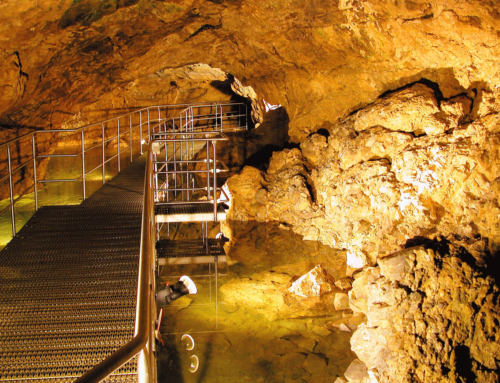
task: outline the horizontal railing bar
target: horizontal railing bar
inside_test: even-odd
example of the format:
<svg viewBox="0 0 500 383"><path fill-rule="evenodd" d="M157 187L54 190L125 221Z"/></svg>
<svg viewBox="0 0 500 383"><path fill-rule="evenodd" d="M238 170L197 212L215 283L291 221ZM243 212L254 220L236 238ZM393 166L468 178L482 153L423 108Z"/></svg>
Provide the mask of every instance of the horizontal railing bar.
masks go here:
<svg viewBox="0 0 500 383"><path fill-rule="evenodd" d="M105 164L109 162L115 158L119 157L118 156L118 154L115 155L111 157L105 161Z"/></svg>
<svg viewBox="0 0 500 383"><path fill-rule="evenodd" d="M150 106L146 107L115 117L100 121L77 128L73 129L47 129L49 130L39 129L33 131L12 139L4 143L0 144L0 148L13 143L37 133L70 133L75 132L112 121L121 118L146 111L149 109L163 108L178 109L185 106L192 105L193 108L200 108L212 106L218 106L222 107L242 105L246 107L246 103L231 103L204 102L191 105L193 104L170 104ZM167 117L164 119L150 119L148 123L159 121L171 120L176 117ZM146 122L141 125L147 125L147 122ZM240 116L247 116L245 114Z"/></svg>
<svg viewBox="0 0 500 383"><path fill-rule="evenodd" d="M168 189L154 189L154 191L159 192L168 192L183 191L187 191L206 190L206 188L170 188Z"/></svg>
<svg viewBox="0 0 500 383"><path fill-rule="evenodd" d="M173 154L170 161L155 161L156 164L163 164L163 165L176 163L180 165L180 164L185 163L206 163L206 161L204 160L193 160L173 159ZM213 161L214 160L210 159L210 163L213 163Z"/></svg>
<svg viewBox="0 0 500 383"><path fill-rule="evenodd" d="M190 105L194 108L199 108L208 106L213 105L222 106L226 106L245 105L245 103L228 103L222 104L215 102L201 102L203 103L191 104L170 104L150 106L146 107L118 116L103 120L74 129L61 129L41 130L41 132L48 132L52 133L59 132L76 132L88 128L92 126L101 124L121 118L127 117L131 115L146 111L153 108L155 113L158 108L167 108L176 109L180 108L184 106L190 106ZM186 110L185 108L181 113Z"/></svg>
<svg viewBox="0 0 500 383"><path fill-rule="evenodd" d="M11 203L7 206L0 212L0 216L6 212L7 210L11 208L11 206L16 204L18 200L20 200L24 195L28 193L29 190L35 186L33 183L31 186L30 186L21 194L15 199L14 199L13 203Z"/></svg>
<svg viewBox="0 0 500 383"><path fill-rule="evenodd" d="M24 167L33 161L33 158L31 158L24 163L20 165L16 168L11 171L11 175L12 174ZM1 178L0 177L0 182L9 177L9 174L8 174Z"/></svg>
<svg viewBox="0 0 500 383"><path fill-rule="evenodd" d="M87 175L91 173L99 168L103 167L102 166L102 164L97 165L96 167L89 171L84 174Z"/></svg>
<svg viewBox="0 0 500 383"><path fill-rule="evenodd" d="M114 136L110 138L109 139L104 141L105 144L113 140L119 136Z"/></svg>
<svg viewBox="0 0 500 383"><path fill-rule="evenodd" d="M41 155L37 155L37 158L44 158L61 157L77 157L81 155L82 154L80 151L79 153L73 154L51 154Z"/></svg>
<svg viewBox="0 0 500 383"><path fill-rule="evenodd" d="M156 206L173 205L190 203L188 204L208 204L212 205L214 204L214 200L212 198L211 200L199 201L182 201L162 202L156 202L155 205Z"/></svg>
<svg viewBox="0 0 500 383"><path fill-rule="evenodd" d="M28 137L35 134L40 131L44 131L40 129L32 132L26 133L18 137L12 139L1 144L0 143L0 148L16 142L26 137Z"/></svg>
<svg viewBox="0 0 500 383"><path fill-rule="evenodd" d="M38 183L48 183L65 182L76 182L82 179L82 176L79 177L74 179L58 179L42 180L38 180Z"/></svg>
<svg viewBox="0 0 500 383"><path fill-rule="evenodd" d="M177 142L182 141L180 142L190 141L201 142L220 141L224 141L228 139L227 137L211 138L202 138L204 137L196 138L192 137L190 138L163 138L155 139L156 142ZM169 132L168 135L170 136L174 134ZM188 133L191 134L197 134L195 133ZM188 134L183 134L186 135Z"/></svg>
<svg viewBox="0 0 500 383"><path fill-rule="evenodd" d="M184 170L178 170L156 172L153 174L179 174L198 173L204 173L211 172L213 175L213 168L209 169L199 170L188 170L182 171Z"/></svg>

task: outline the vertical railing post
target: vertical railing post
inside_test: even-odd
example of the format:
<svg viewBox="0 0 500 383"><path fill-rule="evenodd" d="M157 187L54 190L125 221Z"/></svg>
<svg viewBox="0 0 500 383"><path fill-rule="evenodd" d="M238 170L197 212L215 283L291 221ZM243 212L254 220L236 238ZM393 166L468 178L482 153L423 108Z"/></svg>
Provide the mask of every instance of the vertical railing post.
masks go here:
<svg viewBox="0 0 500 383"><path fill-rule="evenodd" d="M216 172L216 141L212 141L213 155L213 194L214 202L213 200L214 206L214 221L217 221L217 193Z"/></svg>
<svg viewBox="0 0 500 383"><path fill-rule="evenodd" d="M11 210L12 234L14 238L15 234L16 236L15 214L14 199L13 189L12 170L11 157L10 144L8 144L7 147L8 164L9 180L9 186Z"/></svg>
<svg viewBox="0 0 500 383"><path fill-rule="evenodd" d="M105 127L103 122L102 124L102 183L104 186L105 182Z"/></svg>
<svg viewBox="0 0 500 383"><path fill-rule="evenodd" d="M216 102L215 107L215 129L217 132L218 126L218 105Z"/></svg>
<svg viewBox="0 0 500 383"><path fill-rule="evenodd" d="M132 137L132 118L130 114L129 117L129 138L130 156L130 162L133 162L133 154Z"/></svg>
<svg viewBox="0 0 500 383"><path fill-rule="evenodd" d="M150 111L148 107L147 112L147 116L148 132L148 145L151 140L150 122Z"/></svg>
<svg viewBox="0 0 500 383"><path fill-rule="evenodd" d="M221 116L221 120L220 131L223 132L223 112L222 108L223 108L221 104L221 113L220 111Z"/></svg>
<svg viewBox="0 0 500 383"><path fill-rule="evenodd" d="M37 186L37 173L36 152L36 133L32 133L32 146L33 166L34 186L35 211L39 210L38 209L38 205Z"/></svg>
<svg viewBox="0 0 500 383"><path fill-rule="evenodd" d="M120 120L121 119L117 118L117 139L118 143L117 150L118 168L118 172L120 172L121 167L120 150Z"/></svg>
<svg viewBox="0 0 500 383"><path fill-rule="evenodd" d="M85 146L84 135L84 131L82 128L81 133L81 146L82 154L81 152L82 166L82 191L83 199L85 202L86 196L86 192L85 181L86 177L85 170Z"/></svg>
<svg viewBox="0 0 500 383"><path fill-rule="evenodd" d="M139 119L140 131L140 153L142 156L143 152L143 134L142 117L142 111L140 111Z"/></svg>
<svg viewBox="0 0 500 383"><path fill-rule="evenodd" d="M211 198L210 185L210 165L209 167L210 161L210 155L209 146L209 142L207 139L206 144L206 162L207 166L206 167L207 187L207 200L210 200Z"/></svg>

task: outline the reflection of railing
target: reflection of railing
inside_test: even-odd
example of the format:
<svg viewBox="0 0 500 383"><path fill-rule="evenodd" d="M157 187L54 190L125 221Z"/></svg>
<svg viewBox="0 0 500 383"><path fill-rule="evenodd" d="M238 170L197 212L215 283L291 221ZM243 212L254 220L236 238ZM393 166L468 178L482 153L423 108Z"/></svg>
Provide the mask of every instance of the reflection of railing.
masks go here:
<svg viewBox="0 0 500 383"><path fill-rule="evenodd" d="M0 183L8 179L10 203L0 212L0 216L10 209L13 237L17 231L15 219L15 205L20 200L30 191L34 191L35 211L39 209L38 190L38 184L62 182L82 182L81 192L83 200L87 199L86 180L89 175L100 169L102 173L102 184L106 183L106 171L110 161L117 159L117 172L121 170L123 156L129 156L131 162L134 157L134 144L139 141L135 151L143 154L143 146L149 143L152 134L177 129L187 123L195 130L212 131L234 130L248 127L246 105L242 103L217 103L213 102L193 105L183 104L154 106L141 109L116 117L74 129L60 129L40 130L31 132L1 144L0 149L6 148L8 168L7 174L0 178ZM81 157L81 175L75 178L61 179L37 179L37 160L61 157ZM40 134L78 135L81 149L78 153L70 154L47 154L37 153L37 136ZM16 196L15 193L13 175L19 172L30 164L34 167L30 186ZM12 148L20 144L23 140L30 140L31 153L26 161L13 168ZM100 150L101 159L99 164L89 169L86 163L86 157L96 157L90 152ZM114 142L116 143L116 153L108 157L105 149ZM124 141L127 146L123 149L121 146ZM21 156L20 151L17 157L19 163ZM182 108L183 112L179 113Z"/></svg>
<svg viewBox="0 0 500 383"><path fill-rule="evenodd" d="M144 191L144 201L142 219L138 287L134 338L107 358L76 380L75 383L92 382L97 382L107 377L130 360L139 353L138 368L138 382L156 382L156 365L154 355L154 334L156 314L155 298L155 252L154 252L156 237L155 229L154 210L153 152L149 150L146 168Z"/></svg>

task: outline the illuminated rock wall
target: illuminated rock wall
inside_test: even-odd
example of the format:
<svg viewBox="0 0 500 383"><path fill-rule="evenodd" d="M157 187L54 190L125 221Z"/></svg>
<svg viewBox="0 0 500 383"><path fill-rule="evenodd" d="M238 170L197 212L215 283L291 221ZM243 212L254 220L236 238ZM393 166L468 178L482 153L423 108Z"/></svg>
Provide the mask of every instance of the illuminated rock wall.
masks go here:
<svg viewBox="0 0 500 383"><path fill-rule="evenodd" d="M487 97L462 96L438 102L430 88L420 83L409 88L389 94L328 128L328 138L320 134L312 135L301 144L301 149L292 149L274 153L266 173L262 175L257 169L247 168L229 180L228 185L235 198L230 215L233 219L277 220L289 225L306 239L320 241L325 244L348 251L348 264L356 268L375 263L379 256L388 254L404 247L416 237L457 236L472 238L479 236L489 240L489 251L496 252L500 243L500 207L499 203L500 149L498 103Z"/></svg>

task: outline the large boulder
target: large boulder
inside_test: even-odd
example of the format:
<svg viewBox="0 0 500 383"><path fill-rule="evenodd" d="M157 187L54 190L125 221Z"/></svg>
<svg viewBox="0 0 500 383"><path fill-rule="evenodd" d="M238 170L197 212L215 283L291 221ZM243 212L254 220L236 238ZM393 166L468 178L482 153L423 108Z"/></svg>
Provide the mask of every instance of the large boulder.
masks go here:
<svg viewBox="0 0 500 383"><path fill-rule="evenodd" d="M410 248L379 259L379 267L363 270L357 277L350 292L352 309L366 314L367 321L356 330L351 339L352 349L368 369L377 370L382 382L454 382L458 381L495 382L500 378L500 336L495 328L500 319L500 292L493 278L484 274L465 260L475 259L462 248L443 243L437 243L439 251L423 246Z"/></svg>

